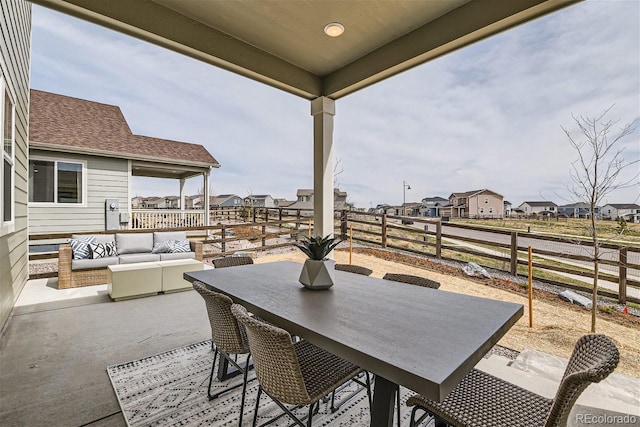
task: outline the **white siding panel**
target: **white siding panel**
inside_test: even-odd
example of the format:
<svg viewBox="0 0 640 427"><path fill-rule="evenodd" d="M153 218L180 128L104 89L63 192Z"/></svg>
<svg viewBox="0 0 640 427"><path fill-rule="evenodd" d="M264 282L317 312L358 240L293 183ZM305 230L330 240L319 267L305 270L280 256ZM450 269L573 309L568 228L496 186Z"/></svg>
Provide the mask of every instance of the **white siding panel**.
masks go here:
<svg viewBox="0 0 640 427"><path fill-rule="evenodd" d="M110 198L115 198L119 200L121 212L129 212L128 189L128 160L52 152L40 150L32 150L31 156L43 159L57 160L81 161L86 163L87 176L86 181L86 201L85 206L60 205L54 206L39 206L33 203L29 207L29 234L68 233L102 231L105 229L105 199Z"/></svg>
<svg viewBox="0 0 640 427"><path fill-rule="evenodd" d="M22 0L1 0L0 5L0 73L15 102L15 174L14 197L15 228L13 232L0 237L0 328L4 325L18 296L28 279L27 196L27 184L28 121L30 60L31 4Z"/></svg>

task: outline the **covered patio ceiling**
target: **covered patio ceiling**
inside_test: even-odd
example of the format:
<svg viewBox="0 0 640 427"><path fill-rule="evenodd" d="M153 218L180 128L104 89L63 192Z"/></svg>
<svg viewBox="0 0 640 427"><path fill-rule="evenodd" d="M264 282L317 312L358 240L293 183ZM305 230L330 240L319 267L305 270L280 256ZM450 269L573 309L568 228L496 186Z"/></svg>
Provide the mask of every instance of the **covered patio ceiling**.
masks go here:
<svg viewBox="0 0 640 427"><path fill-rule="evenodd" d="M575 3L579 0L268 0L30 0L35 3L87 20L156 44L310 100L313 124L314 234L324 236L333 234L333 117L335 113L335 100L396 74L487 37ZM344 33L335 38L325 34L326 25L337 22L343 26Z"/></svg>
<svg viewBox="0 0 640 427"><path fill-rule="evenodd" d="M31 0L36 3L137 37L311 100L321 96L336 99L447 53L489 36L572 4L580 0L303 0L277 1L253 0L109 0ZM340 37L328 37L322 29L330 22L340 22L346 30Z"/></svg>

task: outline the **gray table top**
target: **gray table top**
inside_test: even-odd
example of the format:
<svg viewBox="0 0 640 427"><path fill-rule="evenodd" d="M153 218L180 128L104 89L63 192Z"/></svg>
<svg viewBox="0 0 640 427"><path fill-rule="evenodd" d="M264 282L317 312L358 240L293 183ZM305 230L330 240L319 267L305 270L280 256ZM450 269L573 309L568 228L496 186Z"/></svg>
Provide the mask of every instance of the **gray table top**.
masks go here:
<svg viewBox="0 0 640 427"><path fill-rule="evenodd" d="M257 315L390 381L397 383L435 400L442 400L516 322L523 314L523 305L426 288L339 271L335 272L335 285L327 290L308 290L297 281L303 265L286 261L185 273L184 278L190 281L198 280L227 295Z"/></svg>

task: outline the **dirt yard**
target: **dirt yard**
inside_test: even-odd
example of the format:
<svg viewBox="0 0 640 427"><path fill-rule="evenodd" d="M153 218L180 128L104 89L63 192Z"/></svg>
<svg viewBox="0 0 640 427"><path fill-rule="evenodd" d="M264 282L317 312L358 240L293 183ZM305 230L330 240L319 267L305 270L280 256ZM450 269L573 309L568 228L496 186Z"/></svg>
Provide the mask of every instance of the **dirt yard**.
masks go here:
<svg viewBox="0 0 640 427"><path fill-rule="evenodd" d="M575 343L579 337L589 332L591 323L590 311L578 308L562 301L554 295L541 291L534 292L533 313L533 328L529 328L528 301L525 290L504 280L492 279L471 279L455 268L411 257L400 260L389 260L362 253L355 252L351 263L367 267L375 271L371 276L380 278L387 272L405 273L423 276L440 282L442 290L523 304L525 308L523 316L498 344L520 352L527 347L569 359ZM616 372L640 378L640 318L624 313L599 313L596 325L597 332L611 337L619 348L621 358ZM281 253L258 256L255 263L289 260L302 263L306 257L298 249L292 248ZM344 250L335 250L336 263L349 263L349 252Z"/></svg>

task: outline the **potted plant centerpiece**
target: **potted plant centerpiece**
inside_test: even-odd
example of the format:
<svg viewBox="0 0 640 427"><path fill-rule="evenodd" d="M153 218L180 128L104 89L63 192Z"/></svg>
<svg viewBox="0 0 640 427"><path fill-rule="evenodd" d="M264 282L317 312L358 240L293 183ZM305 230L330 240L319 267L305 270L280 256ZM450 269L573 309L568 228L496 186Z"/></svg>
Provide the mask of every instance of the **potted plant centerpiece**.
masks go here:
<svg viewBox="0 0 640 427"><path fill-rule="evenodd" d="M335 261L326 258L331 251L342 241L337 238L316 236L315 238L310 238L305 236L300 244L295 244L301 251L305 253L308 257L304 264L299 280L304 286L310 289L326 289L330 287L334 284L334 271Z"/></svg>

